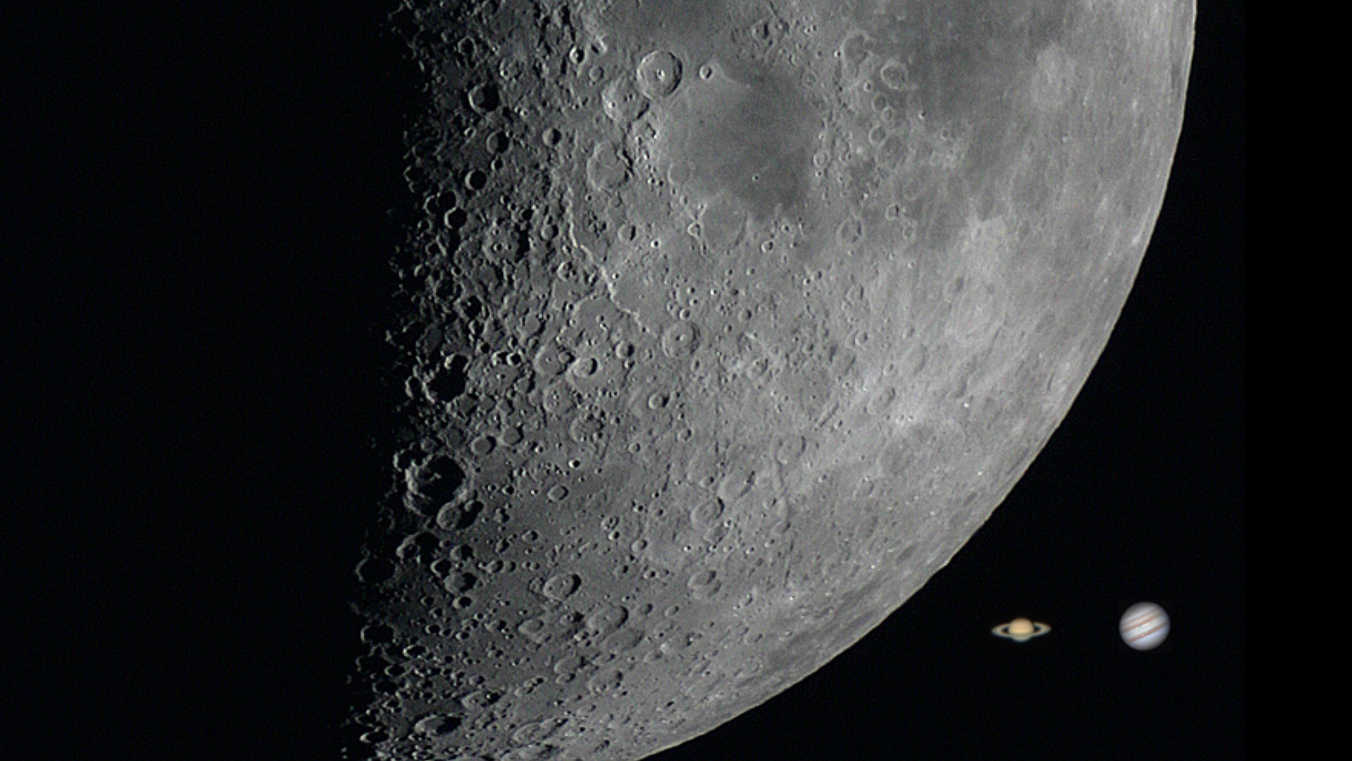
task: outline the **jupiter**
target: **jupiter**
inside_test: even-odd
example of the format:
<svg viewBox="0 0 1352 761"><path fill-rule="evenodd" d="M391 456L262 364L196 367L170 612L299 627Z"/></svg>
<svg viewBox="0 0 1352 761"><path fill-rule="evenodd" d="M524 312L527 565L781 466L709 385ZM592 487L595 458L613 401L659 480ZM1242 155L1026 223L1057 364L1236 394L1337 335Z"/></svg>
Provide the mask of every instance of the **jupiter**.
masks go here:
<svg viewBox="0 0 1352 761"><path fill-rule="evenodd" d="M1154 603L1142 602L1133 605L1124 612L1120 620L1120 633L1123 640L1129 647L1139 651L1151 650L1161 645L1168 636L1170 624L1168 616L1162 607Z"/></svg>

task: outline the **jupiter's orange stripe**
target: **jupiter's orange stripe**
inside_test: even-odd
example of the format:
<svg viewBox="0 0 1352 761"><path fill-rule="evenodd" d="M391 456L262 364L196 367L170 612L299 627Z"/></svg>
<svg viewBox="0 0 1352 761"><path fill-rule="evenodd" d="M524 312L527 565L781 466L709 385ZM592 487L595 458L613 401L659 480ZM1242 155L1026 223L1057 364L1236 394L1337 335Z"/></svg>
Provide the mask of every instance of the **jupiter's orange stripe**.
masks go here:
<svg viewBox="0 0 1352 761"><path fill-rule="evenodd" d="M1160 630L1164 627L1162 625L1129 635L1130 638L1134 640L1144 638Z"/></svg>

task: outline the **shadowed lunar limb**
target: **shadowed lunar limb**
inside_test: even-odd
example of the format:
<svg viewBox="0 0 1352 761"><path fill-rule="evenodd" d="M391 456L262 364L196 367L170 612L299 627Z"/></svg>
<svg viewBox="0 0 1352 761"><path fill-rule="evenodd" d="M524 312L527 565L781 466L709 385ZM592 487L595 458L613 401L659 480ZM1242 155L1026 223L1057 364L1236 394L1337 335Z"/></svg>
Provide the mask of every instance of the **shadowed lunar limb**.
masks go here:
<svg viewBox="0 0 1352 761"><path fill-rule="evenodd" d="M395 259L405 316L387 332L398 352L399 428L387 498L375 513L353 593L367 652L356 665L352 757L633 761L708 731L794 684L862 637L945 565L1009 491L1061 420L1107 340L1146 249L1178 138L1192 45L1193 2L967 1L411 2L391 17L426 76L427 111L408 131L409 208L426 210Z"/></svg>

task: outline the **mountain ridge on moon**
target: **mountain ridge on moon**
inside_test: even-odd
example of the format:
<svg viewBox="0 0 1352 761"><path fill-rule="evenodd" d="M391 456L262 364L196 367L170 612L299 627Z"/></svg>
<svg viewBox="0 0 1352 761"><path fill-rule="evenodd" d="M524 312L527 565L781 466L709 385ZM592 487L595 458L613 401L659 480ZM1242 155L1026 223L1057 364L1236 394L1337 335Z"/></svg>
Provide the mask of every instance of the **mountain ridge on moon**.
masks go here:
<svg viewBox="0 0 1352 761"><path fill-rule="evenodd" d="M402 432L389 453L392 482L357 569L354 601L368 649L354 678L368 696L352 709L363 738L350 757L635 760L707 731L800 680L874 628L952 557L1009 491L1068 409L1115 323L1158 212L1181 118L1194 12L1190 2L1159 2L1140 15L1103 3L558 2L405 4L393 17L426 77L427 112L410 133L408 179L420 216L396 264L407 309L388 337L400 355Z"/></svg>

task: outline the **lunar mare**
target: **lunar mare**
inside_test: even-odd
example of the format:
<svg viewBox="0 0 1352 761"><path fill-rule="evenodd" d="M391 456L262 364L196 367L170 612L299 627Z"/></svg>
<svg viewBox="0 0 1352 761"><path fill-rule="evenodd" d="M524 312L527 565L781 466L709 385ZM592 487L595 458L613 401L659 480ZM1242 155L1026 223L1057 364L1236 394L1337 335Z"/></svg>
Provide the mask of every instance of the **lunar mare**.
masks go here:
<svg viewBox="0 0 1352 761"><path fill-rule="evenodd" d="M941 568L1001 501L1062 419L1104 345L1132 283L1158 212L1180 126L1192 44L1192 1L764 2L410 2L391 15L425 78L426 109L408 133L408 178L417 214L395 263L403 316L389 327L399 399L389 492L356 570L355 606L368 652L357 663L350 757L633 761L710 730L800 680L871 630Z"/></svg>

